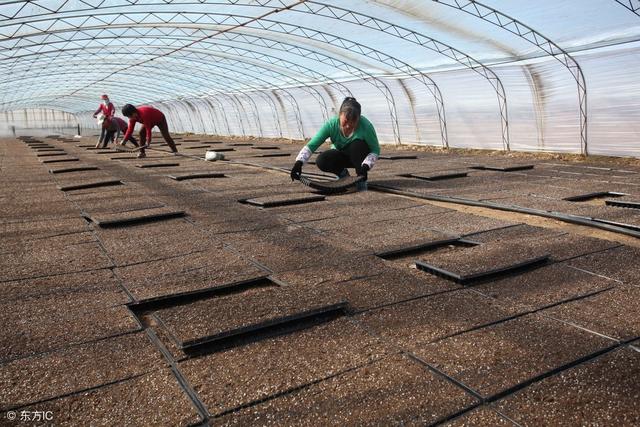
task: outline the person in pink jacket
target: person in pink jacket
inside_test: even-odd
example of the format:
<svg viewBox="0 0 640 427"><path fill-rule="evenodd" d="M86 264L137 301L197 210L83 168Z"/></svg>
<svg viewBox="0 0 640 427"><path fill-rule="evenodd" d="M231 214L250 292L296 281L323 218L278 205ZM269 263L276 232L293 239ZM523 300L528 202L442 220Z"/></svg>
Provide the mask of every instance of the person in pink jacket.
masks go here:
<svg viewBox="0 0 640 427"><path fill-rule="evenodd" d="M114 104L110 102L108 95L104 94L101 97L102 102L92 116L95 118L101 113L105 119L110 119L114 116L115 112L115 108ZM106 143L105 139L106 135L106 130L102 127L100 136L97 145L98 145L104 142Z"/></svg>

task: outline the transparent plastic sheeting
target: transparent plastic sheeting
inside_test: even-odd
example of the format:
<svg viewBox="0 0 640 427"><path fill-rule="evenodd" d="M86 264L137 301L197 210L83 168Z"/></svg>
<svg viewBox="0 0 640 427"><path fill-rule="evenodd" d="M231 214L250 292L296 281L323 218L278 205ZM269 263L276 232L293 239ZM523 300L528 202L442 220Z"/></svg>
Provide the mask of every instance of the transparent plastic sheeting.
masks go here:
<svg viewBox="0 0 640 427"><path fill-rule="evenodd" d="M13 136L15 131L16 135L24 135L43 136L54 133L65 134L76 134L79 121L75 115L65 112L46 109L26 109L20 110L0 112L0 137L9 137Z"/></svg>
<svg viewBox="0 0 640 427"><path fill-rule="evenodd" d="M328 117L334 116L344 96L355 96L363 106L363 114L372 121L383 144L413 144L473 148L517 150L640 156L640 0L485 0L478 2L455 0L257 0L105 0L99 3L38 0L30 1L0 2L0 73L9 77L0 82L0 110L16 110L13 115L0 113L0 130L19 126L16 112L31 109L30 126L55 126L59 119L32 109L67 111L82 128L98 128L92 115L102 93L108 93L119 111L124 103L153 105L164 111L174 132L298 139L309 139ZM586 108L581 111L579 79L573 63L580 66L587 94ZM580 125L586 116L586 132Z"/></svg>

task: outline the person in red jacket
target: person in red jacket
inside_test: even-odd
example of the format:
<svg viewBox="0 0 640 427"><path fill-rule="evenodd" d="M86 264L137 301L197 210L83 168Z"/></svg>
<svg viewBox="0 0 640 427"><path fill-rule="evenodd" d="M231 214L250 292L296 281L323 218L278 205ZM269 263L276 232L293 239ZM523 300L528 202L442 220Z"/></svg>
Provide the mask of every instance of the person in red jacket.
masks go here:
<svg viewBox="0 0 640 427"><path fill-rule="evenodd" d="M101 97L102 102L92 116L95 118L101 113L105 118L110 118L114 116L115 112L115 106L110 101L108 95L104 94ZM106 144L105 136L106 138L106 131L102 127L100 136L97 145L101 144L103 142Z"/></svg>
<svg viewBox="0 0 640 427"><path fill-rule="evenodd" d="M144 106L136 107L130 104L126 104L122 109L122 114L129 118L129 124L122 143L124 145L131 137L136 123L141 121L142 125L140 132L141 147L138 157L142 158L146 156L144 148L150 145L152 137L152 128L157 126L165 140L171 149L173 153L177 153L177 148L169 132L167 122L163 113L158 109L148 106Z"/></svg>

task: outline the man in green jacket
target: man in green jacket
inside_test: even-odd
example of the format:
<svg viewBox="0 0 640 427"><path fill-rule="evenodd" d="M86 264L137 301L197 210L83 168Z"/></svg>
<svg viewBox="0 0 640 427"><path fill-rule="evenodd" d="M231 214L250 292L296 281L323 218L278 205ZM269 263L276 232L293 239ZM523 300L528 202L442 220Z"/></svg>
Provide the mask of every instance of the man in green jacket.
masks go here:
<svg viewBox="0 0 640 427"><path fill-rule="evenodd" d="M328 120L311 140L301 150L291 171L292 180L300 179L303 164L307 162L315 150L329 137L332 143L332 148L320 154L316 161L316 165L323 171L332 173L341 178L349 175L347 168L355 168L357 175L364 176L365 181L358 184L358 191L366 190L366 177L378 158L380 151L379 144L375 130L370 121L361 115L361 107L354 97L346 97L341 106L338 116Z"/></svg>

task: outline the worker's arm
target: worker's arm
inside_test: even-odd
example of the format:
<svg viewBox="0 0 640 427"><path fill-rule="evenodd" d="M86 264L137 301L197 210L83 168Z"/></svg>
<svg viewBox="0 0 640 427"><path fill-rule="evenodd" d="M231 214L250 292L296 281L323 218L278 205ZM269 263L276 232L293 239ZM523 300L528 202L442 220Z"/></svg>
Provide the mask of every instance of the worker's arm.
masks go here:
<svg viewBox="0 0 640 427"><path fill-rule="evenodd" d="M122 142L123 144L128 141L130 137L131 137L135 127L136 122L137 121L133 119L129 119L129 122L127 130L122 140Z"/></svg>
<svg viewBox="0 0 640 427"><path fill-rule="evenodd" d="M311 156L319 146L323 144L330 135L331 120L325 123L321 128L307 144L302 148L297 157L295 161L301 161L303 164L307 162Z"/></svg>
<svg viewBox="0 0 640 427"><path fill-rule="evenodd" d="M367 155L361 165L367 165L369 169L372 169L380 154L380 147L379 143L375 129L371 123L367 120L365 124L365 140L371 152Z"/></svg>

